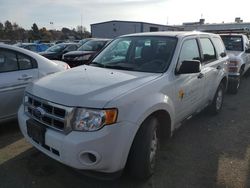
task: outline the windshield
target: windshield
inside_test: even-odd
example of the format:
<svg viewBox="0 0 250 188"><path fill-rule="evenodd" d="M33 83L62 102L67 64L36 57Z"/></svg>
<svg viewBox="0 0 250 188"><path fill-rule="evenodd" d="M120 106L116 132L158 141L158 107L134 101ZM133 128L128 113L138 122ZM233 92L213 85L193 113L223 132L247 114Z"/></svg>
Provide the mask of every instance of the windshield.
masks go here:
<svg viewBox="0 0 250 188"><path fill-rule="evenodd" d="M98 51L102 49L106 43L108 41L96 41L90 40L92 41L89 41L84 44L79 48L78 47L78 51Z"/></svg>
<svg viewBox="0 0 250 188"><path fill-rule="evenodd" d="M56 45L55 45L51 47L46 50L48 52L59 52L63 51L66 47L66 44L58 44Z"/></svg>
<svg viewBox="0 0 250 188"><path fill-rule="evenodd" d="M165 72L169 65L171 61L175 48L177 42L177 38L171 37L164 37L147 36L143 37L125 37L119 38L115 40L111 43L93 60L91 65L94 66L124 70L128 70L144 72L161 73Z"/></svg>
<svg viewBox="0 0 250 188"><path fill-rule="evenodd" d="M242 36L224 36L222 35L221 37L225 45L226 49L226 50L233 51L243 51L243 41Z"/></svg>

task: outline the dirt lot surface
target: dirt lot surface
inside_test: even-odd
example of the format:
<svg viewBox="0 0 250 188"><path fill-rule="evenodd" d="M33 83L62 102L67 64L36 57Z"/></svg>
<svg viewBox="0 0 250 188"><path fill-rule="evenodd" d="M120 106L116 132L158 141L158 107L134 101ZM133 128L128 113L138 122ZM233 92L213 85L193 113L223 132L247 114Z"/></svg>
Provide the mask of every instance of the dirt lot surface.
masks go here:
<svg viewBox="0 0 250 188"><path fill-rule="evenodd" d="M45 188L65 188L92 187L141 187L166 188L164 187L177 188L211 188L215 187L228 188L250 188L250 78L244 79L239 93L236 95L226 95L223 111L218 116L210 116L203 112L186 123L179 129L173 137L160 151L156 172L154 176L148 180L143 182L139 182L132 179L128 173L124 173L120 179L110 181L97 180L86 176L49 158L34 148L24 140L19 130L16 122L6 123L0 125L0 188Z"/></svg>

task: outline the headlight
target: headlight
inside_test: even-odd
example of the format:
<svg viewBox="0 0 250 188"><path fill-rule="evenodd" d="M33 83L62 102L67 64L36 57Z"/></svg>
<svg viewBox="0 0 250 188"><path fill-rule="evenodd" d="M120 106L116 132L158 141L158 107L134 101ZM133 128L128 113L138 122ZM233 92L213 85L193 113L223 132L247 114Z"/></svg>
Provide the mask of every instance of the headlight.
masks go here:
<svg viewBox="0 0 250 188"><path fill-rule="evenodd" d="M90 55L82 55L84 56L75 57L75 59L73 60L79 61L90 60L88 59L92 56Z"/></svg>
<svg viewBox="0 0 250 188"><path fill-rule="evenodd" d="M80 131L95 131L101 129L103 126L112 124L116 122L118 112L117 109L96 110L93 109L77 108L73 119L72 126L73 130Z"/></svg>

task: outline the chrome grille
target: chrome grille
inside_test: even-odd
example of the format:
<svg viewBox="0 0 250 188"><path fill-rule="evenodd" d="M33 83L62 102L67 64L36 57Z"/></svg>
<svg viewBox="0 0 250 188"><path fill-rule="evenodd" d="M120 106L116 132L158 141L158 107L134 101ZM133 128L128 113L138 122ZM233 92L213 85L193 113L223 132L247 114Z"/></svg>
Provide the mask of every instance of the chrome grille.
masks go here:
<svg viewBox="0 0 250 188"><path fill-rule="evenodd" d="M25 95L24 102L25 113L31 118L47 126L57 130L60 131L67 133L67 132L71 131L70 121L73 115L73 108L60 105L45 100L26 93Z"/></svg>

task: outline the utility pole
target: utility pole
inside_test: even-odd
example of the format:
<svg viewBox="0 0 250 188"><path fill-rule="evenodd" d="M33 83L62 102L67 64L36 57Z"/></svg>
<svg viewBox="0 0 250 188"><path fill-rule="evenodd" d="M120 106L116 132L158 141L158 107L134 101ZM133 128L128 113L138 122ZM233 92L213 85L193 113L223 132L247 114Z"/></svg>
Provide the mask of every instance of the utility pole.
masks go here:
<svg viewBox="0 0 250 188"><path fill-rule="evenodd" d="M81 36L81 40L83 37L83 32L82 19L82 12L81 15L81 32L80 30Z"/></svg>

